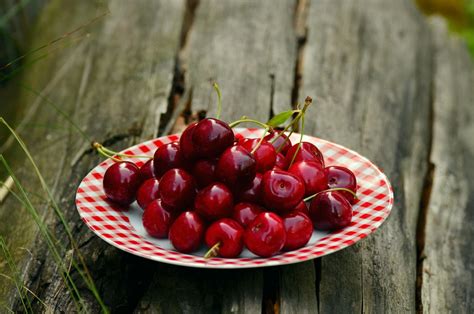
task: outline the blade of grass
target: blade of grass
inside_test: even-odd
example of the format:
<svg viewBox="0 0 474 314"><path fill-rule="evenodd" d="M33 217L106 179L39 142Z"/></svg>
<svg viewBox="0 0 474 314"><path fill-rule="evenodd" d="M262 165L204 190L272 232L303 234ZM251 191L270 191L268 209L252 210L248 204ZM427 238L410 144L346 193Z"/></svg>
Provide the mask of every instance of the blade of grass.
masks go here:
<svg viewBox="0 0 474 314"><path fill-rule="evenodd" d="M26 286L23 284L22 283L22 288L30 294L47 309L49 310L47 311L52 313L52 312L51 308L38 296L31 290ZM14 279L6 274L0 273L0 277L1 276L11 281L14 281Z"/></svg>

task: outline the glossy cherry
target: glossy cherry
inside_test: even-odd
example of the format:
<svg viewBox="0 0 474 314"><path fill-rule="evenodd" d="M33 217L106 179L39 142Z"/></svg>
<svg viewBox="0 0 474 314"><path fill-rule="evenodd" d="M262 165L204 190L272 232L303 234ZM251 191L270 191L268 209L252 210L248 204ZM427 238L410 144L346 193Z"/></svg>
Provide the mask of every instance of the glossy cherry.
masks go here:
<svg viewBox="0 0 474 314"><path fill-rule="evenodd" d="M263 141L253 154L253 156L256 162L256 168L257 172L263 173L273 168L275 164L276 160L276 152L274 147L268 141ZM250 153L258 144L259 146L260 139L256 138L248 138L243 140L238 144L246 148Z"/></svg>
<svg viewBox="0 0 474 314"><path fill-rule="evenodd" d="M350 190L356 193L357 191L357 181L355 176L353 172L346 167L336 166L330 166L326 168L328 180L328 188L345 188ZM351 204L353 204L358 200L351 193L344 191L338 191L348 199Z"/></svg>
<svg viewBox="0 0 474 314"><path fill-rule="evenodd" d="M195 150L200 157L205 158L209 158L216 157L222 153L226 149L234 144L234 134L232 130L228 125L228 124L220 120L212 118L207 118L200 121L194 128L192 136L192 140Z"/></svg>
<svg viewBox="0 0 474 314"><path fill-rule="evenodd" d="M244 235L244 242L247 248L253 253L261 257L269 257L279 252L284 246L286 239L285 227L281 218L274 213L268 212L262 212L254 220L246 229Z"/></svg>
<svg viewBox="0 0 474 314"><path fill-rule="evenodd" d="M158 148L155 153L153 158L155 177L159 178L167 171L174 168L184 168L185 162L181 152L180 147L178 142L172 142L163 145Z"/></svg>
<svg viewBox="0 0 474 314"><path fill-rule="evenodd" d="M234 258L240 255L243 249L243 238L244 230L240 224L233 220L228 218L225 218L218 220L211 224L206 231L205 236L205 241L206 245L210 248L217 244L218 244L218 248L216 249L217 255L226 258Z"/></svg>
<svg viewBox="0 0 474 314"><path fill-rule="evenodd" d="M253 203L242 202L240 203L239 203L234 206L233 211L232 218L239 223L245 228L262 212L266 211L265 210L264 208L258 205Z"/></svg>
<svg viewBox="0 0 474 314"><path fill-rule="evenodd" d="M232 216L233 202L233 196L230 190L224 184L220 183L213 183L200 191L199 191L195 199L194 203L194 207L197 213L206 220L211 221L226 217Z"/></svg>
<svg viewBox="0 0 474 314"><path fill-rule="evenodd" d="M256 174L256 161L247 149L239 145L238 145L227 148L221 155L217 164L216 172L219 180L233 187L238 185L243 186L252 182Z"/></svg>
<svg viewBox="0 0 474 314"><path fill-rule="evenodd" d="M309 212L308 205L302 200L295 208L292 212L300 212L306 214L309 218Z"/></svg>
<svg viewBox="0 0 474 314"><path fill-rule="evenodd" d="M290 140L285 134L281 134L280 138L278 135L282 132L276 131L275 131L265 136L265 138L264 139L269 142L274 146L275 150L285 155L288 150L292 145ZM272 144L272 139L279 137L273 143Z"/></svg>
<svg viewBox="0 0 474 314"><path fill-rule="evenodd" d="M352 215L352 208L349 202L342 194L337 191L325 191L320 193L312 199L309 210L311 219L312 219L315 229L320 230L333 230L342 228L349 225L351 223Z"/></svg>
<svg viewBox="0 0 474 314"><path fill-rule="evenodd" d="M242 187L239 187L238 190L236 194L237 195L237 199L241 202L247 202L260 204L262 201L261 193L262 187L261 183L262 183L263 174L257 173L251 183L248 184Z"/></svg>
<svg viewBox="0 0 474 314"><path fill-rule="evenodd" d="M153 178L149 179L142 183L137 192L136 196L137 202L142 209L145 209L150 202L159 198L159 182L157 179Z"/></svg>
<svg viewBox="0 0 474 314"><path fill-rule="evenodd" d="M313 224L310 218L305 214L301 212L292 212L282 217L283 223L285 228L286 236L286 240L283 249L288 251L297 249L302 247L306 245L309 241L312 235L313 229Z"/></svg>
<svg viewBox="0 0 474 314"><path fill-rule="evenodd" d="M325 169L319 162L311 161L298 161L291 166L287 171L299 177L303 182L305 186L305 196L309 196L323 190L326 190L328 182L326 173Z"/></svg>
<svg viewBox="0 0 474 314"><path fill-rule="evenodd" d="M149 179L154 178L155 178L154 167L153 159L150 159L144 164L140 167L139 172L141 182L143 182Z"/></svg>
<svg viewBox="0 0 474 314"><path fill-rule="evenodd" d="M132 162L125 161L123 162L116 162L107 169L104 175L103 184L104 191L107 198L116 203L123 206L127 206L134 202L137 189L139 188L141 182L139 172L139 168Z"/></svg>
<svg viewBox="0 0 474 314"><path fill-rule="evenodd" d="M142 219L143 225L148 234L153 237L160 238L167 238L170 226L173 221L174 217L172 213L167 210L163 205L161 199L156 199L148 204L145 209L143 213Z"/></svg>
<svg viewBox="0 0 474 314"><path fill-rule="evenodd" d="M171 226L169 232L169 238L171 243L177 251L184 253L190 253L197 250L202 243L205 230L204 222L201 218L196 212L190 211L185 211L178 216Z"/></svg>
<svg viewBox="0 0 474 314"><path fill-rule="evenodd" d="M202 188L212 183L217 181L216 172L215 174L216 168L217 160L202 159L195 162L192 169L192 174L199 188Z"/></svg>
<svg viewBox="0 0 474 314"><path fill-rule="evenodd" d="M180 169L171 169L164 174L160 180L159 185L159 192L162 200L165 205L175 210L184 210L189 205L193 204L195 193L195 183L192 176L184 170Z"/></svg>
<svg viewBox="0 0 474 314"><path fill-rule="evenodd" d="M293 163L300 161L314 161L320 163L323 168L324 166L324 159L323 155L319 149L313 144L308 142L301 142L301 148L298 150L298 144L293 145L288 151L285 156L287 161L288 165L290 165L294 155L297 153Z"/></svg>
<svg viewBox="0 0 474 314"><path fill-rule="evenodd" d="M272 209L281 214L291 211L300 203L303 198L305 191L303 182L296 175L280 170L272 170L265 173L262 180L262 196L264 204L270 209Z"/></svg>
<svg viewBox="0 0 474 314"><path fill-rule="evenodd" d="M180 150L182 154L183 157L187 160L192 160L196 157L197 153L196 154L195 146L192 140L194 129L198 122L194 122L187 126L187 127L183 132L181 135L179 142Z"/></svg>
<svg viewBox="0 0 474 314"><path fill-rule="evenodd" d="M276 156L276 160L275 164L274 169L285 170L287 170L288 166L288 164L286 158L282 153L278 153Z"/></svg>

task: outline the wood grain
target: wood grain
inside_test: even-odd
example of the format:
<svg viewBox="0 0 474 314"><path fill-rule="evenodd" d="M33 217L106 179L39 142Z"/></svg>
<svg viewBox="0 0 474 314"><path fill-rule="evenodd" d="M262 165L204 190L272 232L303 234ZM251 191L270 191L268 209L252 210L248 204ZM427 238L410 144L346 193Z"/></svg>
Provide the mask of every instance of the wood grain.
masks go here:
<svg viewBox="0 0 474 314"><path fill-rule="evenodd" d="M415 308L416 254L415 238L418 206L427 164L430 133L428 121L431 70L430 32L410 1L319 1L311 3L308 18L308 37L303 59L303 81L301 95L311 95L315 101L309 117L306 132L344 145L361 153L369 158L384 170L394 187L396 201L390 217L378 231L358 244L341 252L322 258L319 292L319 307L321 313L384 312L413 312Z"/></svg>
<svg viewBox="0 0 474 314"><path fill-rule="evenodd" d="M474 219L473 199L474 185L474 151L473 147L474 129L473 121L474 117L474 90L474 74L473 59L469 54L464 43L458 38L451 37L442 21L438 20L433 23L436 54L435 63L436 72L434 80L434 134L431 159L434 165L433 184L426 217L425 245L423 254L422 285L422 297L423 313L472 313L474 309L474 288L473 284L474 264L474 228L472 223Z"/></svg>

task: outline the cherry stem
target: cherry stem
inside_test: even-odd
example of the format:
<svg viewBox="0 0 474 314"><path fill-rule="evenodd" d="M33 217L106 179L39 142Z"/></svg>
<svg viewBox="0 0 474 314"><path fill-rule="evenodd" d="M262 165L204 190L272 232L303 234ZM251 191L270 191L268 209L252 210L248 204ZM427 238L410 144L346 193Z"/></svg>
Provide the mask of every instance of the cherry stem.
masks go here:
<svg viewBox="0 0 474 314"><path fill-rule="evenodd" d="M93 141L92 146L100 155L101 155L107 158L109 158L116 162L121 162L122 160L113 156L113 155L104 151L103 147L100 143L94 142Z"/></svg>
<svg viewBox="0 0 474 314"><path fill-rule="evenodd" d="M113 157L114 156L115 156L127 158L143 158L152 159L153 157L154 156L142 155L136 155L124 154L116 152L105 147L101 144L97 142L93 142L91 146L104 156L110 158L111 158L116 161L119 160L119 161L121 160Z"/></svg>
<svg viewBox="0 0 474 314"><path fill-rule="evenodd" d="M213 86L217 94L218 99L218 103L216 117L218 119L220 119L221 112L222 108L221 93L218 85L215 81L213 84Z"/></svg>
<svg viewBox="0 0 474 314"><path fill-rule="evenodd" d="M300 140L297 148L288 167L289 168L291 167L294 162L295 159L297 155L301 148L304 134L304 124L305 118L304 120L305 115L303 114L301 118L301 131Z"/></svg>
<svg viewBox="0 0 474 314"><path fill-rule="evenodd" d="M212 246L206 253L204 256L205 259L210 259L208 258L216 257L218 254L220 248L221 242L218 242Z"/></svg>
<svg viewBox="0 0 474 314"><path fill-rule="evenodd" d="M305 202L306 202L317 196L319 194L325 192L339 191L343 191L351 193L354 197L354 199L358 199L358 198L355 192L349 189L345 188L330 188L316 193L302 200Z"/></svg>
<svg viewBox="0 0 474 314"><path fill-rule="evenodd" d="M246 117L242 117L242 118L233 122L229 124L229 127L233 128L242 123L248 122L249 123L253 123L258 125L263 128L270 130L271 128L272 127L260 121L253 119L248 118Z"/></svg>
<svg viewBox="0 0 474 314"><path fill-rule="evenodd" d="M254 155L254 154L261 145L262 144L267 132L269 131L269 128L266 128L263 133L262 136L261 136L259 141L255 147L254 147L250 153L253 155Z"/></svg>

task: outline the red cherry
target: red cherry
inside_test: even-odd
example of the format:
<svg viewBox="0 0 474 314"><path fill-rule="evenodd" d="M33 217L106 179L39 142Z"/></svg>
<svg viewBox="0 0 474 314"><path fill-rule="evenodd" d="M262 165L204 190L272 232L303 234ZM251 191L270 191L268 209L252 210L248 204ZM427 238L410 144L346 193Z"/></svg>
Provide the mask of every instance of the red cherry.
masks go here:
<svg viewBox="0 0 474 314"><path fill-rule="evenodd" d="M284 246L286 239L286 235L284 225L282 219L274 213L268 212L264 212L259 214L247 228L244 233L244 242L247 248L253 253L261 257L269 257L280 251Z"/></svg>
<svg viewBox="0 0 474 314"><path fill-rule="evenodd" d="M317 162L311 161L298 161L291 166L288 171L289 172L297 176L304 182L305 188L305 196L309 196L321 191L327 189L328 182L325 169Z"/></svg>
<svg viewBox="0 0 474 314"><path fill-rule="evenodd" d="M239 201L244 202L256 203L260 203L262 202L261 193L261 186L263 175L259 173L258 172L255 176L255 177L251 183L246 185L243 187L239 188L237 193Z"/></svg>
<svg viewBox="0 0 474 314"><path fill-rule="evenodd" d="M194 122L187 126L187 127L181 135L179 142L180 150L182 154L183 157L187 160L191 160L195 158L197 154L192 140L192 136L196 125L197 125L197 122Z"/></svg>
<svg viewBox="0 0 474 314"><path fill-rule="evenodd" d="M309 218L309 210L307 204L302 200L295 208L293 211L294 212L300 212L307 215Z"/></svg>
<svg viewBox="0 0 474 314"><path fill-rule="evenodd" d="M164 174L160 180L159 185L159 192L162 200L165 205L175 210L183 210L189 205L193 203L195 194L195 185L193 177L184 170L180 169L171 169Z"/></svg>
<svg viewBox="0 0 474 314"><path fill-rule="evenodd" d="M354 173L347 168L339 166L330 166L326 168L328 180L328 188L345 188L350 190L356 193L357 189L357 181ZM338 191L348 199L351 204L353 204L358 200L352 194L346 191Z"/></svg>
<svg viewBox="0 0 474 314"><path fill-rule="evenodd" d="M278 153L276 157L276 161L275 164L274 169L285 170L287 170L288 166L288 164L285 157L282 153Z"/></svg>
<svg viewBox="0 0 474 314"><path fill-rule="evenodd" d="M286 236L286 240L283 249L288 251L297 249L302 247L306 245L309 241L312 235L313 229L313 225L310 218L305 214L301 212L292 212L282 217L283 223L285 228Z"/></svg>
<svg viewBox="0 0 474 314"><path fill-rule="evenodd" d="M223 218L211 224L207 230L205 236L205 241L206 245L210 248L219 243L218 255L225 258L234 258L240 255L243 249L243 237L244 229L235 221L231 219L227 218Z"/></svg>
<svg viewBox="0 0 474 314"><path fill-rule="evenodd" d="M235 205L233 209L233 213L232 218L239 223L245 228L262 212L266 210L265 209L255 204L251 203L242 202Z"/></svg>
<svg viewBox="0 0 474 314"><path fill-rule="evenodd" d="M139 188L140 183L139 168L132 162L125 161L115 163L108 168L104 174L103 183L104 192L108 199L122 206L127 206L134 202L137 189Z"/></svg>
<svg viewBox="0 0 474 314"><path fill-rule="evenodd" d="M192 169L192 174L199 188L202 188L212 183L217 181L215 172L216 168L217 160L202 159L202 160L197 160Z"/></svg>
<svg viewBox="0 0 474 314"><path fill-rule="evenodd" d="M300 161L314 161L320 163L323 168L324 166L324 158L322 154L318 148L314 144L307 142L302 142L301 147L298 151L294 160L293 163ZM286 159L289 166L298 148L299 144L295 144L290 148L286 154Z"/></svg>
<svg viewBox="0 0 474 314"><path fill-rule="evenodd" d="M227 148L233 145L234 141L234 134L231 128L224 122L220 120L212 118L207 118L200 121L195 127L192 136L192 140L195 150L200 157L207 158L216 157L222 153Z"/></svg>
<svg viewBox="0 0 474 314"><path fill-rule="evenodd" d="M172 244L177 251L184 253L189 253L197 250L200 246L202 242L204 234L205 229L203 220L199 216L196 212L186 211L181 213L171 226L169 232L169 238Z"/></svg>
<svg viewBox="0 0 474 314"><path fill-rule="evenodd" d="M167 171L174 168L183 168L185 165L184 160L180 151L179 144L178 142L173 142L162 145L156 151L154 155L154 160L153 158L155 177L159 178Z"/></svg>
<svg viewBox="0 0 474 314"><path fill-rule="evenodd" d="M278 135L282 132L276 131L273 132L264 137L265 140L269 142L274 146L275 150L280 152L285 155L290 147L292 145L290 140L285 134L281 134L280 138ZM279 138L276 140L272 143L272 140L277 137Z"/></svg>
<svg viewBox="0 0 474 314"><path fill-rule="evenodd" d="M142 183L142 184L138 190L136 196L137 202L142 209L145 209L150 202L159 198L159 182L157 179L151 178L153 179L149 179Z"/></svg>
<svg viewBox="0 0 474 314"><path fill-rule="evenodd" d="M296 175L280 170L272 170L265 173L262 180L262 195L265 205L279 213L285 213L294 209L303 198L305 191L303 182Z"/></svg>
<svg viewBox="0 0 474 314"><path fill-rule="evenodd" d="M216 172L219 179L223 182L233 187L238 185L243 186L251 182L254 178L256 174L256 162L252 155L243 147L239 145L227 148L221 155L217 164Z"/></svg>
<svg viewBox="0 0 474 314"><path fill-rule="evenodd" d="M275 164L276 158L276 152L274 147L268 141L263 141L257 149L253 154L253 156L256 162L256 166L257 172L264 173L264 172L273 168ZM238 144L246 148L250 152L257 146L261 139L253 138L248 138L243 140Z"/></svg>
<svg viewBox="0 0 474 314"><path fill-rule="evenodd" d="M143 213L142 219L143 225L148 234L153 237L160 238L166 238L171 224L173 220L173 215L169 211L165 209L161 200L162 199L157 199L149 203L146 207Z"/></svg>
<svg viewBox="0 0 474 314"><path fill-rule="evenodd" d="M341 194L337 191L325 191L320 193L311 201L309 210L311 219L312 219L315 229L322 230L330 230L339 229L349 225L351 223L352 215L352 207L348 200Z"/></svg>
<svg viewBox="0 0 474 314"><path fill-rule="evenodd" d="M194 205L196 212L200 215L205 219L211 221L216 220L222 218L231 216L232 212L233 204L233 197L231 192L224 184L220 183L214 183L199 191L195 199Z"/></svg>
<svg viewBox="0 0 474 314"><path fill-rule="evenodd" d="M143 182L149 179L154 178L155 178L154 168L153 159L151 159L141 166L139 170L139 174L141 182Z"/></svg>

